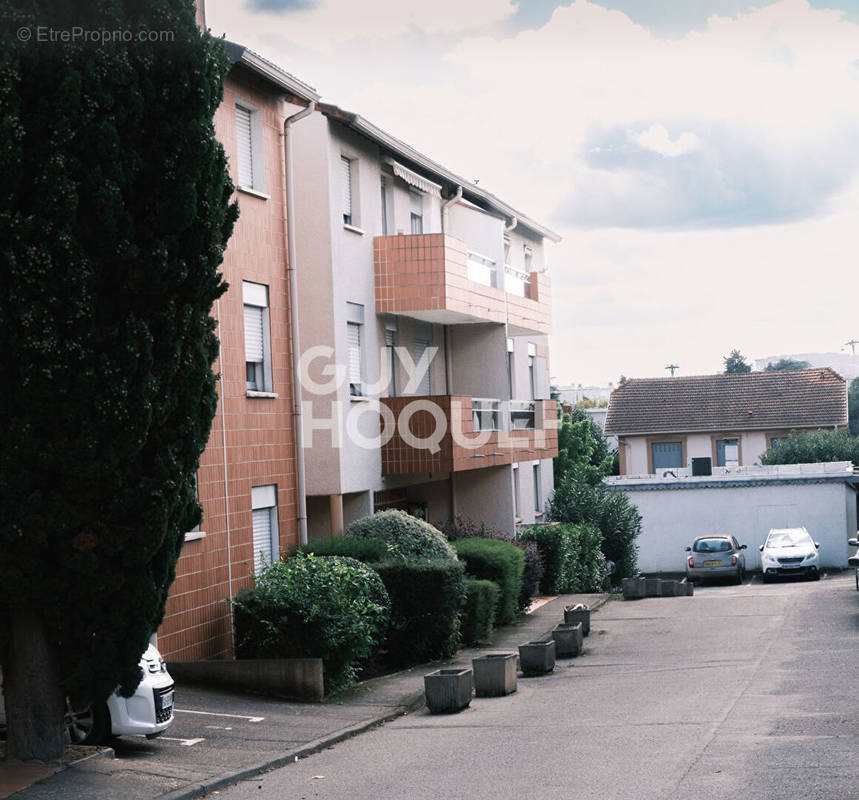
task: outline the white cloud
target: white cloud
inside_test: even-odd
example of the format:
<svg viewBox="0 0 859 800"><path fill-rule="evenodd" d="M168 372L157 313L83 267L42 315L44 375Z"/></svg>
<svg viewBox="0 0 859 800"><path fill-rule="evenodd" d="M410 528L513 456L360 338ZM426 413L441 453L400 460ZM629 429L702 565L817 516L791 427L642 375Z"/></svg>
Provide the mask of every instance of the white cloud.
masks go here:
<svg viewBox="0 0 859 800"><path fill-rule="evenodd" d="M638 133L629 132L628 137L643 148L650 150L664 156L673 158L690 152L700 147L700 141L695 134L687 131L680 134L676 139L672 140L668 131L664 125L655 122L648 128Z"/></svg>

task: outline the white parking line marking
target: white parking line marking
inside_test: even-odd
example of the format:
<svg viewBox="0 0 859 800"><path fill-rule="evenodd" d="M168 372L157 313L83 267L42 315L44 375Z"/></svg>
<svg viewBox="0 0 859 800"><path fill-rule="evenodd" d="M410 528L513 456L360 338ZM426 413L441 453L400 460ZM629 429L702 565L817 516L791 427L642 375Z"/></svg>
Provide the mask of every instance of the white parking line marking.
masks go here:
<svg viewBox="0 0 859 800"><path fill-rule="evenodd" d="M181 746L193 746L206 740L203 738L185 739L173 737L161 736L160 738L164 740L174 741L179 742Z"/></svg>
<svg viewBox="0 0 859 800"><path fill-rule="evenodd" d="M263 721L264 717L249 716L230 714L215 712L208 712L175 708L174 712L222 717L243 719L253 723L257 723Z"/></svg>

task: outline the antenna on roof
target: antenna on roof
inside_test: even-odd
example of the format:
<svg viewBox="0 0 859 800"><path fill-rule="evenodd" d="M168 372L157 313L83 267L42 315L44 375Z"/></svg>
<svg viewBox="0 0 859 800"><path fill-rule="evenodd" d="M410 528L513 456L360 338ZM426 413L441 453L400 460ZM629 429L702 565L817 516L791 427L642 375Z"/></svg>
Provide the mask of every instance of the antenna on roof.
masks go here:
<svg viewBox="0 0 859 800"><path fill-rule="evenodd" d="M666 366L663 368L670 371L671 378L672 377L674 377L675 370L679 369L679 366L675 364L670 364Z"/></svg>
<svg viewBox="0 0 859 800"><path fill-rule="evenodd" d="M850 346L851 348L852 354L855 355L855 347L858 343L859 345L859 340L852 339L845 343L846 346Z"/></svg>

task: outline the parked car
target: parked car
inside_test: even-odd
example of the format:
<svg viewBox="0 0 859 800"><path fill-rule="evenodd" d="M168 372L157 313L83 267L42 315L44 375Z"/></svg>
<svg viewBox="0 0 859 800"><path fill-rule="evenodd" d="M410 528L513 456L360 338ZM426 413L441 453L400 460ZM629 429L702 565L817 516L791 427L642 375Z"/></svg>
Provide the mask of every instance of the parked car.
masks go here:
<svg viewBox="0 0 859 800"><path fill-rule="evenodd" d="M727 534L709 534L696 537L691 546L685 547L688 553L686 569L687 582L710 578L732 578L737 584L742 583L745 573L745 544L740 545L734 536Z"/></svg>
<svg viewBox="0 0 859 800"><path fill-rule="evenodd" d="M765 543L759 547L761 552L762 574L764 582L779 575L792 575L803 574L815 580L819 580L819 543L814 541L807 530L803 527L797 528L771 529Z"/></svg>
<svg viewBox="0 0 859 800"><path fill-rule="evenodd" d="M859 551L858 551L848 558L848 565L853 568L855 568L855 579L857 592L859 589ZM854 547L859 547L859 538L850 538L848 541L848 545Z"/></svg>
<svg viewBox="0 0 859 800"><path fill-rule="evenodd" d="M144 735L148 738L157 737L169 727L173 719L174 683L158 650L150 644L139 662L144 675L132 696L127 698L119 696L118 690L111 694L104 703L78 705L67 699L67 710L65 716L66 737L71 744L92 744L100 742L112 735Z"/></svg>

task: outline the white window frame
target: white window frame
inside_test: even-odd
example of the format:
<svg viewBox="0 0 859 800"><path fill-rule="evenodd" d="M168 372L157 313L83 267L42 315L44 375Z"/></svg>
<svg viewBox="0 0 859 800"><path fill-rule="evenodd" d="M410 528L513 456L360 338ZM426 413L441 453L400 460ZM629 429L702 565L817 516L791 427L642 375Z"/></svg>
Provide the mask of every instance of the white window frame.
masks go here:
<svg viewBox="0 0 859 800"><path fill-rule="evenodd" d="M255 514L268 511L269 533L269 550L267 554L271 562L280 558L278 518L277 520L277 484L251 487L252 524L251 536L254 548L253 559L255 575L259 573L261 566L260 551L257 551L253 530L253 518Z"/></svg>
<svg viewBox="0 0 859 800"><path fill-rule="evenodd" d="M514 517L517 521L521 521L520 496L520 473L518 464L512 465L514 512Z"/></svg>
<svg viewBox="0 0 859 800"><path fill-rule="evenodd" d="M201 528L201 524L199 523L190 530L185 533L184 541L186 542L198 540L205 538L207 534ZM199 503L199 495L198 474L195 472L194 479L195 496Z"/></svg>
<svg viewBox="0 0 859 800"><path fill-rule="evenodd" d="M352 397L364 397L364 368L362 323L349 321L347 325L347 371L350 395ZM353 339L357 334L357 349ZM353 353L357 353L357 357L353 360ZM357 373L353 371L357 367Z"/></svg>
<svg viewBox="0 0 859 800"><path fill-rule="evenodd" d="M274 396L273 387L270 322L269 289L268 285L242 281L243 297L243 322L249 313L254 314L259 312L262 319L262 363L255 360L248 360L248 348L247 321L243 329L245 336L245 365L246 395L250 397L269 397ZM249 380L250 364L256 365L253 381Z"/></svg>
<svg viewBox="0 0 859 800"><path fill-rule="evenodd" d="M424 205L424 200L425 192L410 185L409 190L410 220L410 232L413 234L421 234L425 232L423 223L425 211ZM417 201L419 201L419 214L414 210L418 207Z"/></svg>
<svg viewBox="0 0 859 800"><path fill-rule="evenodd" d="M536 359L536 345L533 343L528 343L528 366L530 390L530 399L537 400L536 369L535 365Z"/></svg>
<svg viewBox="0 0 859 800"><path fill-rule="evenodd" d="M359 179L359 159L346 153L341 153L340 185L341 189L341 217L344 228L363 233L360 228ZM347 190L348 192L348 205L347 202Z"/></svg>
<svg viewBox="0 0 859 800"><path fill-rule="evenodd" d="M426 324L422 325L415 325L413 336L413 348L414 346L413 358L414 364L418 365L427 349L432 346L432 329L431 325ZM432 396L431 361L427 365L426 370L421 377L415 392L416 396Z"/></svg>
<svg viewBox="0 0 859 800"><path fill-rule="evenodd" d="M534 462L532 466L533 471L534 491L534 509L536 515L542 515L543 511L542 492L542 483L541 466L539 462Z"/></svg>
<svg viewBox="0 0 859 800"><path fill-rule="evenodd" d="M253 194L267 200L265 180L265 166L262 115L260 109L242 100L235 102L236 116L236 143L237 151L236 162L237 188L241 191ZM249 171L243 166L240 155L241 147L239 136L239 109L249 115L250 131L249 149L251 162L249 166Z"/></svg>

